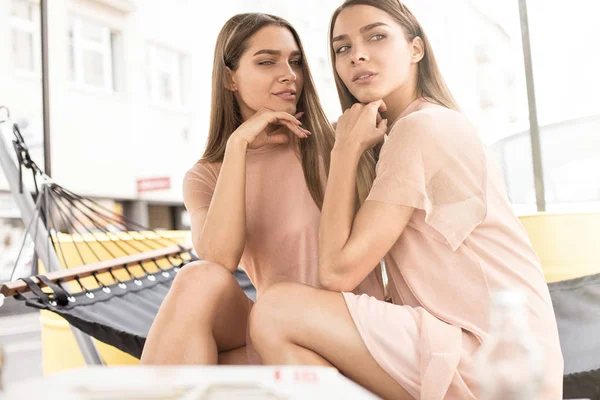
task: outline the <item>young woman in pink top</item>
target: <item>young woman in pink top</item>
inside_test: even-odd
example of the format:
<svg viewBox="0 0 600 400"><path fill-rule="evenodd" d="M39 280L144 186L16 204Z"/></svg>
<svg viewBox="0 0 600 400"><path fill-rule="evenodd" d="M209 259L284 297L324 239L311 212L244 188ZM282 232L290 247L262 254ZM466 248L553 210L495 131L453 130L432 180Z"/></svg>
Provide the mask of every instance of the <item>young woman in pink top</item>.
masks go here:
<svg viewBox="0 0 600 400"><path fill-rule="evenodd" d="M298 35L289 23L278 17L262 14L241 14L233 17L224 25L217 39L214 58L210 128L207 146L203 158L186 173L183 186L185 205L191 216L193 244L202 261L188 264L178 273L149 333L142 356L142 363L149 364L243 364L260 361L247 348L247 321L252 304L232 275L240 263L256 288L258 297L273 283L291 281L318 286L318 227L326 177L333 140L333 130L321 108ZM365 154L359 170L364 176L357 185L359 192L367 196L366 183L374 172L373 156ZM373 273L357 290L383 298L383 286Z"/></svg>
<svg viewBox="0 0 600 400"><path fill-rule="evenodd" d="M561 399L563 363L551 300L538 259L522 226L514 215L501 178L472 124L460 113L439 72L429 41L415 17L397 0L348 0L334 13L329 31L336 84L345 115L338 120L319 232L319 280L326 291L294 283L277 284L265 292L253 309L250 318L250 335L258 352L266 364L330 365L385 399L476 399L478 395L472 363L474 354L488 335L488 312L493 292L503 289L518 289L526 293L529 324L545 354L545 383L543 399ZM363 152L382 142L375 179L368 196L356 212L354 191L357 161ZM388 302L348 292L369 273L381 258L385 260L389 295Z"/></svg>

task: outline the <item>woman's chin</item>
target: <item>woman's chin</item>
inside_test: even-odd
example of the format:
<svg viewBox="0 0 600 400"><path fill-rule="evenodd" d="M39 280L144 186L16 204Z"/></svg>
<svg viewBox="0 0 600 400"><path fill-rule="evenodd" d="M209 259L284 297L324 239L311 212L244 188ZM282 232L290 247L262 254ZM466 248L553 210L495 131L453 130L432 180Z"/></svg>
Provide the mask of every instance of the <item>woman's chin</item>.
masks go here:
<svg viewBox="0 0 600 400"><path fill-rule="evenodd" d="M355 96L360 103L365 104L366 104L382 99L381 95L377 93L363 93L358 96Z"/></svg>
<svg viewBox="0 0 600 400"><path fill-rule="evenodd" d="M366 87L359 90L355 90L355 93L352 93L355 98L360 102L364 104L370 103L375 101L380 100L385 97L385 93L388 93L378 88L374 87L368 88Z"/></svg>
<svg viewBox="0 0 600 400"><path fill-rule="evenodd" d="M252 108L253 109L257 110L253 112L258 112L258 110L265 109L277 112L285 112L290 114L293 115L296 113L296 108L297 108L295 104L281 104L267 103L263 103L263 105L258 105Z"/></svg>
<svg viewBox="0 0 600 400"><path fill-rule="evenodd" d="M297 109L296 105L291 104L291 105L276 107L278 108L273 110L275 111L279 111L288 113L292 115L293 115L296 113L296 109Z"/></svg>

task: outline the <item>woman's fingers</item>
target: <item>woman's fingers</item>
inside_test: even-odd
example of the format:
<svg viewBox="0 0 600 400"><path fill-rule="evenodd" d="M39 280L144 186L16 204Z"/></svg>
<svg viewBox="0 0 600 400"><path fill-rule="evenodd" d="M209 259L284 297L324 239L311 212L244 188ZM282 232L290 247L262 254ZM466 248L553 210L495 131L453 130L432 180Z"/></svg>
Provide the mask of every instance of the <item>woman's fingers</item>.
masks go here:
<svg viewBox="0 0 600 400"><path fill-rule="evenodd" d="M290 131L300 138L306 138L311 135L311 132L301 127L302 124L297 118L301 117L304 113L303 112L299 112L294 115L289 114L285 112L281 112L268 110L266 110L260 113L264 116L265 125L269 124L286 126ZM266 125L263 129L266 129Z"/></svg>
<svg viewBox="0 0 600 400"><path fill-rule="evenodd" d="M365 150L372 147L383 139L388 129L388 123L387 119L382 119L380 112L386 110L385 104L382 99L366 104L357 103L345 111L338 121L338 127L336 130L336 141L355 141L361 144L361 149Z"/></svg>
<svg viewBox="0 0 600 400"><path fill-rule="evenodd" d="M295 117L285 112L271 112L268 116L269 123L274 124L286 124L290 130L296 135L301 138L307 138L311 133L307 130L301 127L302 123ZM301 114L300 112L295 115Z"/></svg>
<svg viewBox="0 0 600 400"><path fill-rule="evenodd" d="M363 115L370 120L375 122L377 125L379 122L377 119L378 116L380 111L384 111L386 109L383 100L377 100L366 105L363 109Z"/></svg>
<svg viewBox="0 0 600 400"><path fill-rule="evenodd" d="M380 100L377 100L368 104L376 107L377 111L382 112L386 111L387 109L387 107L385 103L382 99L378 99Z"/></svg>
<svg viewBox="0 0 600 400"><path fill-rule="evenodd" d="M271 112L267 114L268 120L270 123L274 123L276 119L277 120L284 120L289 121L297 125L302 125L302 123L295 117L285 112Z"/></svg>
<svg viewBox="0 0 600 400"><path fill-rule="evenodd" d="M311 132L301 127L296 127L296 131L293 133L297 133L300 138L308 138L311 134Z"/></svg>
<svg viewBox="0 0 600 400"><path fill-rule="evenodd" d="M297 128L308 136L312 135L312 133L308 130L302 127L299 127Z"/></svg>
<svg viewBox="0 0 600 400"><path fill-rule="evenodd" d="M277 120L272 124L277 125L285 126L284 127L288 130L300 138L304 138L308 137L308 135L306 130L287 120Z"/></svg>
<svg viewBox="0 0 600 400"><path fill-rule="evenodd" d="M284 124L297 136L301 138L306 138L311 135L311 132L298 125L295 124L286 119L284 120L278 120L274 123Z"/></svg>
<svg viewBox="0 0 600 400"><path fill-rule="evenodd" d="M380 121L379 122L377 125L377 129L383 133L387 133L388 127L388 120L386 119L384 119Z"/></svg>

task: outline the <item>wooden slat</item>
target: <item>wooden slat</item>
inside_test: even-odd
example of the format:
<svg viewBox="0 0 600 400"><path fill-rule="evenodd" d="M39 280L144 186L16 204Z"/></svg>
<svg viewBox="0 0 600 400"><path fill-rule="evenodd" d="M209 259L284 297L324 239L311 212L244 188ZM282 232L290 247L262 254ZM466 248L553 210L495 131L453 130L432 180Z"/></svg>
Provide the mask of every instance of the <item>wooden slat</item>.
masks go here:
<svg viewBox="0 0 600 400"><path fill-rule="evenodd" d="M177 255L189 249L182 250L180 246L171 246L165 248L126 256L100 262L48 273L44 275L54 283L59 281L64 282L72 281L77 277L82 278L90 276L94 273L101 273L124 266L124 265L150 261L154 259L159 259L171 255ZM25 293L31 290L23 280L19 280L6 283L0 286L0 294L9 297L19 293ZM31 279L41 287L46 286L34 277Z"/></svg>

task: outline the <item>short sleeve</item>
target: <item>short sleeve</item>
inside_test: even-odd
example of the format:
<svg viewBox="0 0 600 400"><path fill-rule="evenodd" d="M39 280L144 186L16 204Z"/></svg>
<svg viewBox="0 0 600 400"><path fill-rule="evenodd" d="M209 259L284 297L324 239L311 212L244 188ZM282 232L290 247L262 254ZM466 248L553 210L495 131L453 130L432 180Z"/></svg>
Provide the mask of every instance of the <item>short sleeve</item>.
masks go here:
<svg viewBox="0 0 600 400"><path fill-rule="evenodd" d="M218 173L210 164L202 163L196 163L185 175L183 183L183 193L184 205L191 216L196 210L203 208L209 208L217 181Z"/></svg>
<svg viewBox="0 0 600 400"><path fill-rule="evenodd" d="M485 218L487 211L486 188L486 151L474 126L460 113L440 107L416 111L398 121L392 128L381 151L375 180L367 200L410 206L424 211L425 223L441 234L450 246L455 251L470 234Z"/></svg>

